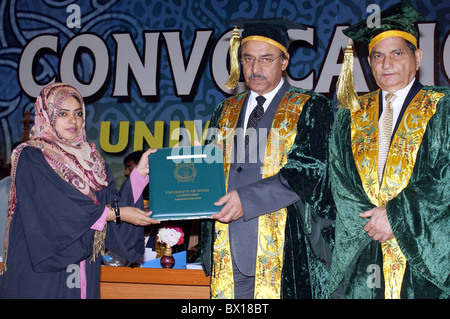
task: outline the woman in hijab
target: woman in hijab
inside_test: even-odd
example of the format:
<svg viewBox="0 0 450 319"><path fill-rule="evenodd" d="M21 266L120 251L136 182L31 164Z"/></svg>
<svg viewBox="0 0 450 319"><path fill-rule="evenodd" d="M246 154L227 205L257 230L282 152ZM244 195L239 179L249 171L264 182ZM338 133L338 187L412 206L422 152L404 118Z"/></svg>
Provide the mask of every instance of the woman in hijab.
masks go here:
<svg viewBox="0 0 450 319"><path fill-rule="evenodd" d="M131 262L135 261L144 253L144 226L158 222L149 217L150 213L143 211L142 191L148 182L148 155L156 150L146 151L119 194L110 169L92 143L86 142L85 123L85 111L82 95L73 87L62 82L45 86L35 102L35 124L30 133L30 140L16 148L11 157L11 183L8 205L8 219L0 281L0 298L100 298L100 276L101 256L107 248Z"/></svg>

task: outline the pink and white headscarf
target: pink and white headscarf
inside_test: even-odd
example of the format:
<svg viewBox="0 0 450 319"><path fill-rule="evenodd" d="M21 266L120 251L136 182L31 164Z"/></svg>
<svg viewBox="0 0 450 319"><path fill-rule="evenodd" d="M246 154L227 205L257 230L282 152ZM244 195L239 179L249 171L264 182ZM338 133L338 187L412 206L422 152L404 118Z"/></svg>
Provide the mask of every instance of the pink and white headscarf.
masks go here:
<svg viewBox="0 0 450 319"><path fill-rule="evenodd" d="M95 196L93 192L97 191L107 186L107 179L104 160L93 144L86 141L85 122L85 108L83 99L78 90L68 84L60 83L55 83L45 87L37 98L35 105L35 123L30 132L30 140L23 146L32 146L41 149L45 158L51 167L67 182L95 201ZM65 99L72 96L79 101L83 111L83 124L78 136L73 140L69 141L61 138L55 129L55 124L61 105Z"/></svg>

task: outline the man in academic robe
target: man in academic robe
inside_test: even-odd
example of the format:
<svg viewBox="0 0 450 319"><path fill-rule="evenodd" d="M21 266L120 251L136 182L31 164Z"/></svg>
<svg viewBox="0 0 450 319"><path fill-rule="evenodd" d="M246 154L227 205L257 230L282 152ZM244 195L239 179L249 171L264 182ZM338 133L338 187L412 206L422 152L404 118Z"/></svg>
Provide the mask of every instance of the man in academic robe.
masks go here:
<svg viewBox="0 0 450 319"><path fill-rule="evenodd" d="M289 43L288 28L305 28L286 19L235 20L236 26L230 44L231 74L227 87L234 88L239 79L238 47L240 43L240 60L246 84L249 90L228 98L221 102L214 111L210 127L218 129L211 141L223 147L227 193L215 203L223 208L202 225L201 242L202 257L207 275L211 275L211 298L325 298L330 259L330 241L332 230L333 207L328 175L328 142L333 116L330 104L326 98L314 92L290 86L282 76L289 63L288 47ZM244 28L241 41L237 27Z"/></svg>
<svg viewBox="0 0 450 319"><path fill-rule="evenodd" d="M416 77L423 57L423 51L417 48L418 34L413 24L423 17L408 2L402 2L381 12L380 27L370 29L364 20L346 29L344 33L355 41L365 41L369 49L368 62L379 89L359 97L354 105L344 102L337 112L330 142L330 162L332 189L337 209L336 222L336 242L334 247L330 287L331 292L342 291L346 298L448 298L450 293L450 246L448 242L450 235L450 169L450 132L449 119L450 91L447 87L423 86Z"/></svg>

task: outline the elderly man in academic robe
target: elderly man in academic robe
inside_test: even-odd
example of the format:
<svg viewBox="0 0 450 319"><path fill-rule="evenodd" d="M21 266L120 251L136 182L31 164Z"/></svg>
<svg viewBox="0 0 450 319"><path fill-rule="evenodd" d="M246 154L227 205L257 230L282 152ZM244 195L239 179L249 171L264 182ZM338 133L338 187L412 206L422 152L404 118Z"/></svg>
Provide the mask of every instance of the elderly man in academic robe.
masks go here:
<svg viewBox="0 0 450 319"><path fill-rule="evenodd" d="M333 256L330 288L332 292L340 291L347 298L448 298L450 294L450 244L450 190L450 127L449 122L450 91L447 87L425 86L420 83L416 76L423 58L423 52L417 47L418 34L413 24L421 19L421 15L408 3L404 1L381 12L380 27L369 28L364 20L343 31L349 38L368 44L369 54L368 61L379 89L357 98L356 103L352 103L351 94L340 95L349 97L338 110L334 124L330 145L330 158L332 189L337 209L336 224L336 243Z"/></svg>

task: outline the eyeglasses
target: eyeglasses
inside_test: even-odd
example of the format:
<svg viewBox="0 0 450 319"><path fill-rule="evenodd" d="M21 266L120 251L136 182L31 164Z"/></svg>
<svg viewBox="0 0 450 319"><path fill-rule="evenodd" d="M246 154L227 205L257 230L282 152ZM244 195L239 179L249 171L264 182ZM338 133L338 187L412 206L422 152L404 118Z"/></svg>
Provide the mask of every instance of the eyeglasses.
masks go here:
<svg viewBox="0 0 450 319"><path fill-rule="evenodd" d="M246 66L248 66L252 65L257 61L260 65L265 66L269 65L270 64L275 60L281 57L281 55L272 59L267 57L259 58L259 59L252 57L245 57L241 59L241 63Z"/></svg>

